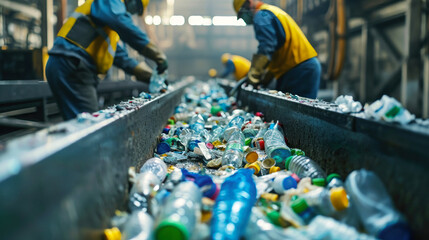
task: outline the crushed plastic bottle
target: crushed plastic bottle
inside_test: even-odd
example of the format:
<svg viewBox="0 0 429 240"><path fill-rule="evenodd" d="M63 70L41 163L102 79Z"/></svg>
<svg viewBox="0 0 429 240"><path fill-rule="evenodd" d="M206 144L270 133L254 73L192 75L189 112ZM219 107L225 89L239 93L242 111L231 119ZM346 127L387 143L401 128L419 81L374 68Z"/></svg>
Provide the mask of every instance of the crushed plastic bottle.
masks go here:
<svg viewBox="0 0 429 240"><path fill-rule="evenodd" d="M151 194L159 190L161 183L158 177L150 171L148 171L137 175L135 182L130 192L130 198L128 206L130 211L134 211L138 210L146 212L151 213L153 203L151 202L152 198Z"/></svg>
<svg viewBox="0 0 429 240"><path fill-rule="evenodd" d="M236 132L241 132L241 128L244 122L244 118L236 113L238 115L232 118L231 120L225 128L224 132L224 136L223 136L225 141L229 141L229 139L235 131Z"/></svg>
<svg viewBox="0 0 429 240"><path fill-rule="evenodd" d="M305 199L307 204L314 209L316 213L327 216L331 217L335 215L340 211L342 211L348 208L349 203L345 189L341 187L328 190L328 189L320 187L307 193L300 195L301 198Z"/></svg>
<svg viewBox="0 0 429 240"><path fill-rule="evenodd" d="M299 178L309 177L313 179L318 178L323 179L323 181L326 177L326 174L324 170L316 163L313 160L306 156L295 155L293 156L288 157L285 163L285 168L290 171L298 175Z"/></svg>
<svg viewBox="0 0 429 240"><path fill-rule="evenodd" d="M148 159L142 167L141 166L140 173L143 173L149 171L156 175L159 178L160 182L163 182L166 177L167 173L167 165L161 159L154 157L155 158Z"/></svg>
<svg viewBox="0 0 429 240"><path fill-rule="evenodd" d="M129 217L124 226L121 239L124 240L149 240L153 239L153 226L154 222L152 217L147 213L142 211L134 211Z"/></svg>
<svg viewBox="0 0 429 240"><path fill-rule="evenodd" d="M221 189L213 210L213 216L210 227L211 231L212 240L225 239L239 239L243 235L251 214L252 208L256 201L256 188L255 183L252 177L254 171L246 169L240 169L233 175L227 178L221 187Z"/></svg>
<svg viewBox="0 0 429 240"><path fill-rule="evenodd" d="M150 79L149 88L149 92L152 93L159 93L166 90L167 88L167 86L165 82L168 77L168 73L166 70L164 73L160 74L158 74L158 72L155 68L152 72L152 75Z"/></svg>
<svg viewBox="0 0 429 240"><path fill-rule="evenodd" d="M277 125L277 124L271 128L267 130L264 136L265 148L266 154L267 152L268 157L273 158L276 162L276 166L281 167L279 168L284 169L285 165L284 166L286 159L291 155L290 148L286 145L283 134L278 130Z"/></svg>
<svg viewBox="0 0 429 240"><path fill-rule="evenodd" d="M229 140L222 158L222 165L225 165L232 166L237 169L241 167L242 165L243 158L244 154L243 152L244 142L244 135L240 132L242 131L237 131L232 134Z"/></svg>
<svg viewBox="0 0 429 240"><path fill-rule="evenodd" d="M388 122L395 122L399 123L403 125L407 124L415 119L415 115L412 114L401 105L397 100L386 95L383 95L381 99L376 101L370 105L365 107L365 116L369 118L374 118L378 120L382 120Z"/></svg>
<svg viewBox="0 0 429 240"><path fill-rule="evenodd" d="M407 225L403 217L395 208L390 197L381 181L373 172L365 170L356 170L349 174L346 181L346 188L349 195L358 210L358 214L367 232L375 236L380 239L400 239L402 240L411 239L409 227Z"/></svg>

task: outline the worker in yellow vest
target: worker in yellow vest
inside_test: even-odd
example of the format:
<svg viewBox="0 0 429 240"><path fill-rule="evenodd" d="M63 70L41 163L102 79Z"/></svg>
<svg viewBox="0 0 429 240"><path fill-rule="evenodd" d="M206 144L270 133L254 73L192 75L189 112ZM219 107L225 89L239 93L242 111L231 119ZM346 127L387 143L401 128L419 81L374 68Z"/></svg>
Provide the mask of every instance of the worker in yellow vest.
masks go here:
<svg viewBox="0 0 429 240"><path fill-rule="evenodd" d="M151 42L147 35L136 26L131 18L131 14L142 15L150 0L88 0L82 5L77 7L61 28L52 48L49 52L50 56L46 68L46 74L49 85L65 120L73 118L80 112L93 112L98 110L98 105L96 89L98 82L97 74L105 74L114 65L122 69L127 73L133 75L140 81L149 82L152 72L149 66L144 62L139 62L129 57L125 48L118 43L120 39L136 50L142 55L155 62L159 73L163 73L168 67L166 56Z"/></svg>
<svg viewBox="0 0 429 240"><path fill-rule="evenodd" d="M246 76L249 71L251 65L250 61L243 57L236 55L232 55L228 53L224 53L221 57L221 60L225 67L225 70L220 77L225 78L229 75L233 73L236 81L238 81Z"/></svg>
<svg viewBox="0 0 429 240"><path fill-rule="evenodd" d="M256 38L259 44L257 53L252 56L251 67L247 76L248 82L254 85L262 84L267 85L273 78L277 79L276 89L284 92L288 92L305 97L316 98L321 78L321 68L320 63L316 57L317 53L294 20L285 12L279 8L262 2L258 0L233 0L233 6L238 18L243 19L247 25L253 24Z"/></svg>

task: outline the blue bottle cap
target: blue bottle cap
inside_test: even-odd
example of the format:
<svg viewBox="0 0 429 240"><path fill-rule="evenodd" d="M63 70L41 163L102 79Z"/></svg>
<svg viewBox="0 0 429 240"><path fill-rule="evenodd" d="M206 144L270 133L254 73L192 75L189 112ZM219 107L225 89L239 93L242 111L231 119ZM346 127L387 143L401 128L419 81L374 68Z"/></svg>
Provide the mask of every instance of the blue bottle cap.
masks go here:
<svg viewBox="0 0 429 240"><path fill-rule="evenodd" d="M293 177L289 176L283 179L283 188L286 190L293 188L297 189L297 182Z"/></svg>
<svg viewBox="0 0 429 240"><path fill-rule="evenodd" d="M163 154L169 152L171 149L168 143L164 142L162 142L158 144L157 149L157 153L159 154Z"/></svg>

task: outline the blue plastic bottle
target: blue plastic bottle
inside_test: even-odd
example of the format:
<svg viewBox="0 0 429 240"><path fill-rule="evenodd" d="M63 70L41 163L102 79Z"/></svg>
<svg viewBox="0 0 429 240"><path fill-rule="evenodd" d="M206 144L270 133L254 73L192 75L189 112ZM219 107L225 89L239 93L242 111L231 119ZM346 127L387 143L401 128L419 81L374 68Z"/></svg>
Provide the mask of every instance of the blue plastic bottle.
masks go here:
<svg viewBox="0 0 429 240"><path fill-rule="evenodd" d="M252 177L253 173L253 170L247 169L240 169L233 175L227 178L222 185L213 210L213 217L211 221L211 231L212 239L216 240L223 239L221 240L231 239L238 240L244 233L250 217L252 208L256 201L256 186Z"/></svg>

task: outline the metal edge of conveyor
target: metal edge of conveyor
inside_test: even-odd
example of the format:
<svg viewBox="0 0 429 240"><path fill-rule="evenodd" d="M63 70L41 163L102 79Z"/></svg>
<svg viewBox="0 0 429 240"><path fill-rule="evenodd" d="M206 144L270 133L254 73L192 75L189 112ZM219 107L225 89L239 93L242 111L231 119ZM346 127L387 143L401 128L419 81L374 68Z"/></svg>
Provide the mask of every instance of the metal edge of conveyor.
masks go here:
<svg viewBox="0 0 429 240"><path fill-rule="evenodd" d="M188 78L173 85L174 89L131 110L125 110L111 118L96 122L86 121L81 123L74 119L8 142L0 152L0 236L5 239L100 239L103 228L108 226L115 209L126 207L126 194L128 190L128 166L141 166L145 160L152 156L157 139L168 118L173 114L175 106L179 104L185 88L195 80Z"/></svg>
<svg viewBox="0 0 429 240"><path fill-rule="evenodd" d="M383 181L396 207L404 214L410 225L413 233L417 239L423 239L429 235L429 229L425 226L429 219L429 206L427 202L429 195L425 189L429 184L429 159L428 155L429 143L429 133L428 128L416 126L403 126L366 119L319 108L293 101L264 92L242 88L239 93L237 101L239 106L255 112L263 112L267 120L278 120L283 124L285 133L290 147L296 147L304 150L307 155L316 161L329 173L338 173L345 178L351 171L363 168L374 171ZM226 83L225 89L232 87Z"/></svg>

